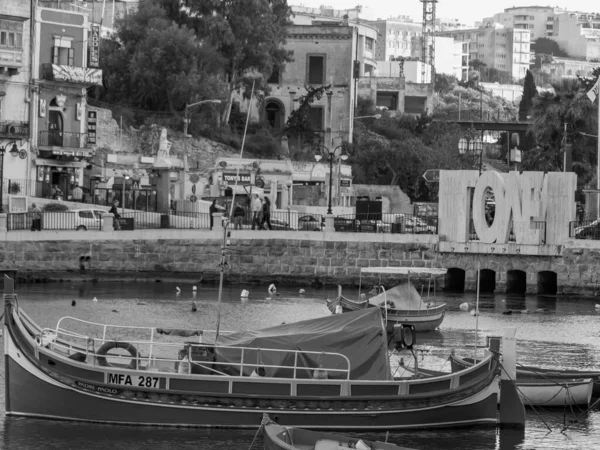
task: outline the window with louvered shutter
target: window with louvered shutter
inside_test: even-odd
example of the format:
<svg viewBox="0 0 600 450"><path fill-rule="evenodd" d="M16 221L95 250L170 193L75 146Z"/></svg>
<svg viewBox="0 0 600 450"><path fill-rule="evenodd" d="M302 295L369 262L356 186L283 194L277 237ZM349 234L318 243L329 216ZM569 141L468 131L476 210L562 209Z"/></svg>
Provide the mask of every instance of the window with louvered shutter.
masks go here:
<svg viewBox="0 0 600 450"><path fill-rule="evenodd" d="M325 64L325 56L308 56L308 84L324 84L325 72L324 74Z"/></svg>

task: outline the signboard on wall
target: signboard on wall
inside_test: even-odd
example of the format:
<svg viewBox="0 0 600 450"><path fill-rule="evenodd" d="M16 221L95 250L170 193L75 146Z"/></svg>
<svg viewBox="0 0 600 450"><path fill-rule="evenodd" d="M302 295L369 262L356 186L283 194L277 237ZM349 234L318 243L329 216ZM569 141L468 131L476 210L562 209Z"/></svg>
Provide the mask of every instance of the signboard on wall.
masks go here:
<svg viewBox="0 0 600 450"><path fill-rule="evenodd" d="M223 180L227 182L227 184L236 184L236 179L238 184L243 183L250 183L251 179L251 175L249 174L244 174L240 173L239 176L236 172L230 173L224 172L223 175Z"/></svg>
<svg viewBox="0 0 600 450"><path fill-rule="evenodd" d="M99 55L100 33L100 24L92 24L91 32L90 49L90 60L89 67L99 68Z"/></svg>
<svg viewBox="0 0 600 450"><path fill-rule="evenodd" d="M96 144L97 117L97 111L93 110L89 110L88 113L87 127L88 141L89 144Z"/></svg>

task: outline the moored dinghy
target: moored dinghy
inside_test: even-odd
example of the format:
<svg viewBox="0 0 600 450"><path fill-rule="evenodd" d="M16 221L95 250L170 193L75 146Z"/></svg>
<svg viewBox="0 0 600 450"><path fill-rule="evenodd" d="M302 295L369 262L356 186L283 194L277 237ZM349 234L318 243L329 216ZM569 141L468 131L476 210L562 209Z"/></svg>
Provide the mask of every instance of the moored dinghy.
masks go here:
<svg viewBox="0 0 600 450"><path fill-rule="evenodd" d="M518 393L522 400L524 405L529 406L563 407L568 406L589 406L592 396L594 382L592 378L583 378L553 377L550 371L545 374L531 369L527 371L517 368L516 375L516 382ZM451 354L450 359L453 373L454 372L473 366L473 358L461 358Z"/></svg>
<svg viewBox="0 0 600 450"><path fill-rule="evenodd" d="M5 279L5 363L6 385L5 409L6 415L134 425L255 428L263 414L276 411L280 425L315 429L378 430L411 429L492 424L525 425L520 403L507 404L511 390L500 377L498 353L488 350L477 364L460 372L419 380L395 380L390 369L386 335L379 310L375 308L223 336L211 343L207 339L208 332L200 330L178 330L162 342L157 328L112 326L92 323L70 317L61 319L55 328L39 328L19 306L11 278ZM184 343L173 342L177 336L184 336ZM498 415L499 388L503 392ZM120 331L126 336L115 344ZM327 375L315 377L317 371ZM120 347L121 355L113 354Z"/></svg>
<svg viewBox="0 0 600 450"><path fill-rule="evenodd" d="M344 450L348 449L373 450L411 450L405 447L401 447L394 444L376 441L370 441L363 439L317 431L313 431L294 427L285 427L274 423L270 423L263 428L264 450Z"/></svg>

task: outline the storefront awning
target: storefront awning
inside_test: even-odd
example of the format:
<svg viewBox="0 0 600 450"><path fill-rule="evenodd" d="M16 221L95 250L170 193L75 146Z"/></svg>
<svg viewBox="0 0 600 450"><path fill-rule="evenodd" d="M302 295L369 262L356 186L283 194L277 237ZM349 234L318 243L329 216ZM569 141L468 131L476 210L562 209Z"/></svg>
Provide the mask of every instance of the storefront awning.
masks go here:
<svg viewBox="0 0 600 450"><path fill-rule="evenodd" d="M36 166L44 166L67 167L71 167L82 168L87 167L88 163L84 161L66 161L50 159L42 158L36 158L35 162Z"/></svg>
<svg viewBox="0 0 600 450"><path fill-rule="evenodd" d="M256 186L250 185L230 185L226 187L231 189L234 194L239 195L248 195L253 194L251 195L257 194L262 197L265 196L264 189Z"/></svg>

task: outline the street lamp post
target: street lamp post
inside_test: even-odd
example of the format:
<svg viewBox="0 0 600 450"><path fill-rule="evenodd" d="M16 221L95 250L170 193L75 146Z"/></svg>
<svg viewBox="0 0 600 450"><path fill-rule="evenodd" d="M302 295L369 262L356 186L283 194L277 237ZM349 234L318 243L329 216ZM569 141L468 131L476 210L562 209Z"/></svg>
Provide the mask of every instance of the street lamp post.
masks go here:
<svg viewBox="0 0 600 450"><path fill-rule="evenodd" d="M341 145L331 150L324 146L322 147L327 151L323 153L328 157L329 161L330 172L329 177L329 186L328 209L327 214L332 215L332 194L333 172L333 163L336 158L336 151L342 148ZM344 154L340 154L339 157L340 160L344 161L348 159L348 155ZM318 163L322 158L322 154L316 154L315 158Z"/></svg>
<svg viewBox="0 0 600 450"><path fill-rule="evenodd" d="M4 184L3 179L4 181L3 175L4 157L6 149L4 147L0 147L0 213L4 213L3 204L3 186Z"/></svg>
<svg viewBox="0 0 600 450"><path fill-rule="evenodd" d="M483 141L477 137L471 137L469 136L459 139L458 146L459 153L462 155L466 154L467 152L473 155L477 155L479 159L479 172L481 175L482 169Z"/></svg>
<svg viewBox="0 0 600 450"><path fill-rule="evenodd" d="M123 179L122 190L122 215L124 215L125 197L125 192L126 182L130 177L128 173L123 173L122 175Z"/></svg>

